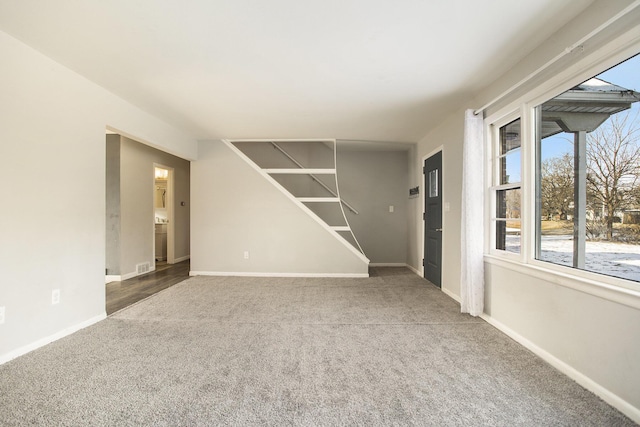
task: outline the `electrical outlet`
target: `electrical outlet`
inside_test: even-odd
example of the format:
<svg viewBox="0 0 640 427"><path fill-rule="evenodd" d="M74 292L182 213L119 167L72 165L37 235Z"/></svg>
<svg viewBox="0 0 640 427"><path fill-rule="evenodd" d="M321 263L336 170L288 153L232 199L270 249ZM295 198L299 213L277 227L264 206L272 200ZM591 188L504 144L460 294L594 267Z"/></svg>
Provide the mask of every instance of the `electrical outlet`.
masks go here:
<svg viewBox="0 0 640 427"><path fill-rule="evenodd" d="M389 205L389 212L392 213L393 213L395 209L394 205Z"/></svg>
<svg viewBox="0 0 640 427"><path fill-rule="evenodd" d="M249 259L249 251L244 251L244 259Z"/></svg>
<svg viewBox="0 0 640 427"><path fill-rule="evenodd" d="M0 308L0 324L3 324L5 321L5 307L3 306L1 307Z"/></svg>
<svg viewBox="0 0 640 427"><path fill-rule="evenodd" d="M60 290L58 289L56 289L52 291L52 305L58 304L60 301Z"/></svg>

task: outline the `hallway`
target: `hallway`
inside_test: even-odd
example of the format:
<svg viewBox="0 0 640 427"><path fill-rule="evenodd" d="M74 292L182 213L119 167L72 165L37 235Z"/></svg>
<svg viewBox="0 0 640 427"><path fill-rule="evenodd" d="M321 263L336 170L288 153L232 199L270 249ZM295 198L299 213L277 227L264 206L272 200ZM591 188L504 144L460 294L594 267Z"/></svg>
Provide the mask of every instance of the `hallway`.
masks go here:
<svg viewBox="0 0 640 427"><path fill-rule="evenodd" d="M188 260L174 264L168 264L165 262L160 262L156 263L156 270L150 273L123 281L119 282L111 282L106 285L106 312L108 316L126 307L144 299L156 293L182 281L189 277L190 261Z"/></svg>

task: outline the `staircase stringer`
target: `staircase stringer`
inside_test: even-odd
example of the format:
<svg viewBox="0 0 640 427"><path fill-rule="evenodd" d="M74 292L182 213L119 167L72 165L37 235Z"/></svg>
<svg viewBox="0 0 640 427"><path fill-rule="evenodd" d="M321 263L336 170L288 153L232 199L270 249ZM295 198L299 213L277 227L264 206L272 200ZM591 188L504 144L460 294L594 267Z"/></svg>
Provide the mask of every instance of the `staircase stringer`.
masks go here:
<svg viewBox="0 0 640 427"><path fill-rule="evenodd" d="M337 151L337 141L335 140L333 141L334 147L333 145L334 165L335 173L334 175L336 187L336 191L338 199L342 201L340 194L339 184L338 179ZM361 246L350 225L349 221L345 212L344 207L341 201L339 204L341 211L343 217L347 225L349 232L353 238L360 251L360 252L364 254L364 251Z"/></svg>
<svg viewBox="0 0 640 427"><path fill-rule="evenodd" d="M233 144L232 140L222 139L221 141L268 181L290 200L295 204L349 250L365 263L369 264L370 260L361 252L344 238L336 231L303 203L300 201L284 187ZM243 139L237 141L253 141L268 142L271 140L247 140ZM323 139L322 141L330 141L330 139ZM321 140L305 140L308 141L319 141ZM299 142L304 140L295 140Z"/></svg>

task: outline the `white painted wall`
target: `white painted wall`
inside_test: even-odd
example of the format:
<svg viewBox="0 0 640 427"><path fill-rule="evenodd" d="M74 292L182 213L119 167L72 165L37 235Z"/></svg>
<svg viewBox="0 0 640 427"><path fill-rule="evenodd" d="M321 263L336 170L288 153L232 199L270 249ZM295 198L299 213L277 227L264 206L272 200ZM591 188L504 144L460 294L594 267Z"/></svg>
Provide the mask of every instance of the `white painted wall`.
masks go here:
<svg viewBox="0 0 640 427"><path fill-rule="evenodd" d="M4 186L2 209L0 213L0 306L6 307L6 322L0 326L0 362L10 359L42 344L102 318L105 314L105 126L111 126L187 158L194 159L198 150L193 138L156 119L0 31L0 51L3 57L0 72L0 155L1 160L0 179ZM51 305L52 289L60 289L60 304Z"/></svg>
<svg viewBox="0 0 640 427"><path fill-rule="evenodd" d="M534 276L495 264L486 264L486 314L491 321L530 342L529 346L532 350L547 352L560 363L564 363L581 377L584 386L602 392L601 388L617 396L617 406L628 404L627 413L632 416L640 407L640 343L640 310L559 285L548 280L542 280ZM585 380L594 381L599 387L589 387Z"/></svg>
<svg viewBox="0 0 640 427"><path fill-rule="evenodd" d="M303 275L307 274L366 275L369 266L336 239L317 222L300 209L296 204L267 180L235 152L221 141L199 142L199 160L192 164L191 209L191 272L218 274L224 273L245 274L286 274ZM244 259L244 251L249 251L249 259Z"/></svg>
<svg viewBox="0 0 640 427"><path fill-rule="evenodd" d="M104 317L105 197L105 126L179 156L195 160L198 150L193 138L160 121L47 58L0 31L0 50L4 57L0 73L0 157L3 161L0 178L5 185L3 208L0 214L0 272L0 306L6 307L6 322L0 326L0 362ZM252 272L339 273L364 271L360 260L333 241L325 230L308 218L294 213L296 207L221 143L201 143L201 159L192 167L192 270L219 272ZM628 414L640 414L638 361L640 357L640 310L566 287L554 279L545 279L503 266L487 265L487 317L559 366L567 367L570 375L593 388ZM420 141L415 156L414 184L419 181L424 196L423 180L417 175L420 159L443 144L444 202L450 202L451 210L444 216L443 289L453 295L459 295L459 236L462 126L462 107ZM631 2L599 0L578 18L464 107L477 108L541 65ZM408 262L420 271L422 197L411 202ZM587 45L587 56L571 55L563 61L577 69L588 67L590 49L598 48L598 43ZM51 289L61 289L61 304L51 306ZM638 15L628 18L626 28L637 27ZM517 93L503 100L502 106L517 102ZM250 260L243 260L243 250L251 251Z"/></svg>
<svg viewBox="0 0 640 427"><path fill-rule="evenodd" d="M541 275L532 267L518 268L486 258L485 318L586 387L592 390L640 423L640 340L640 314L638 297L626 296L626 305L584 292L578 281L562 278L556 273ZM451 114L449 118L423 138L418 144L415 168L419 170L422 158L443 144L444 202L450 202L450 211L444 214L443 249L443 290L455 298L459 298L460 250L461 169L464 109L481 107L545 63L628 5L629 1L614 2L596 1L589 9L532 53L525 60L464 106ZM584 53L567 55L553 68L506 96L488 110L487 114L505 113L531 98L533 91L540 91L563 82L569 83L579 74L602 63L613 65L625 55L618 50L629 52L640 50L639 10L636 10L613 27L586 43ZM416 269L421 270L422 223L421 216L424 191L410 216L410 230L408 262ZM412 178L423 187L422 176Z"/></svg>

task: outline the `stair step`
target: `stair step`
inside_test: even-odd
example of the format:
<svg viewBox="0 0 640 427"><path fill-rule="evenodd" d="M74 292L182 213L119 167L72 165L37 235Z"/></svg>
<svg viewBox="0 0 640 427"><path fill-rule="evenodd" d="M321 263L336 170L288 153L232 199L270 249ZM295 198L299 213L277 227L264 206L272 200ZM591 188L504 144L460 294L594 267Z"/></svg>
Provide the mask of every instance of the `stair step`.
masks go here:
<svg viewBox="0 0 640 427"><path fill-rule="evenodd" d="M310 202L334 202L332 203L340 202L340 199L337 197L297 197L296 199L301 202L305 203Z"/></svg>
<svg viewBox="0 0 640 427"><path fill-rule="evenodd" d="M309 168L290 168L292 169L284 168L267 168L262 170L266 172L266 173L271 174L335 174L337 169L319 168L315 169Z"/></svg>

